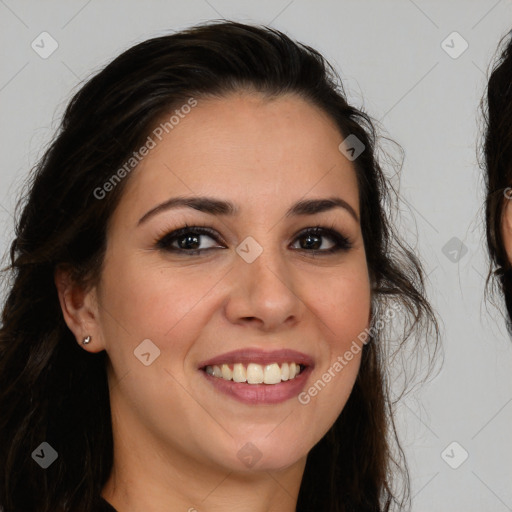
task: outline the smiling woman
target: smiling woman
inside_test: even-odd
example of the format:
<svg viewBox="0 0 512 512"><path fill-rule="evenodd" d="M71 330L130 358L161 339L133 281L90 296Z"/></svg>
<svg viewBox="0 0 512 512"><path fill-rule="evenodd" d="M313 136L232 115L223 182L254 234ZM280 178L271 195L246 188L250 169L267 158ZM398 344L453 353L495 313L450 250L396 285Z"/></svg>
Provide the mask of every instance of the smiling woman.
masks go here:
<svg viewBox="0 0 512 512"><path fill-rule="evenodd" d="M425 297L420 262L397 236L383 206L393 198L376 156L376 135L368 115L348 105L336 74L317 52L272 29L219 21L143 42L122 54L81 88L65 112L60 133L35 170L10 251L12 283L3 312L0 339L0 457L4 462L0 479L0 504L7 511L59 512L196 510L200 511L386 511L407 505L407 474L398 450L386 370L390 339L384 335L386 323L405 326L401 344L414 337L417 348L424 337L430 356L437 346L437 322ZM395 464L404 471L403 493L394 489Z"/></svg>

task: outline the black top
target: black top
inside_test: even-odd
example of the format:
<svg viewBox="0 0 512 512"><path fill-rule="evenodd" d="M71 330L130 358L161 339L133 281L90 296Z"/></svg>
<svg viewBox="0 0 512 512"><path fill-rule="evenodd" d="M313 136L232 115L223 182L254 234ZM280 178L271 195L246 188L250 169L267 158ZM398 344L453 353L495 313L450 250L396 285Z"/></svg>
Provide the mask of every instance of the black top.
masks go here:
<svg viewBox="0 0 512 512"><path fill-rule="evenodd" d="M95 512L117 512L115 508L109 503L100 496L98 499L98 505L96 508Z"/></svg>

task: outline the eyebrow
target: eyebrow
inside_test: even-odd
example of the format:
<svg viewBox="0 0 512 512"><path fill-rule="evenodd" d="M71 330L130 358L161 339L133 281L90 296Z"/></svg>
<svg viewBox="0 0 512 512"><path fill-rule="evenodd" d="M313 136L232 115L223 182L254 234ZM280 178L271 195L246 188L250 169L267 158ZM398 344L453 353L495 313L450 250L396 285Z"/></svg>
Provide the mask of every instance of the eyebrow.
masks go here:
<svg viewBox="0 0 512 512"><path fill-rule="evenodd" d="M172 198L156 206L143 215L139 220L137 225L139 226L154 216L164 211L181 207L188 207L203 212L214 215L234 216L239 213L239 208L232 202L210 197L197 197L199 196L185 197L181 196ZM303 200L299 201L289 208L285 215L286 217L304 215L312 215L338 208L345 209L359 224L359 219L357 214L350 204L341 198L337 197L330 197L328 198Z"/></svg>

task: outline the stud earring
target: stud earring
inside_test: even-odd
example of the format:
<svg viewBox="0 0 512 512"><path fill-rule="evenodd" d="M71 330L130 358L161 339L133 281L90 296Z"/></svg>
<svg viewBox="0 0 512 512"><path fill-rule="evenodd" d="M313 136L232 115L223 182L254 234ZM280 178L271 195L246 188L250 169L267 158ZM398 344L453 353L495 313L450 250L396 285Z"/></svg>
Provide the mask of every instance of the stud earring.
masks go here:
<svg viewBox="0 0 512 512"><path fill-rule="evenodd" d="M82 344L87 345L85 344L89 344L91 341L91 336L88 336L83 339Z"/></svg>

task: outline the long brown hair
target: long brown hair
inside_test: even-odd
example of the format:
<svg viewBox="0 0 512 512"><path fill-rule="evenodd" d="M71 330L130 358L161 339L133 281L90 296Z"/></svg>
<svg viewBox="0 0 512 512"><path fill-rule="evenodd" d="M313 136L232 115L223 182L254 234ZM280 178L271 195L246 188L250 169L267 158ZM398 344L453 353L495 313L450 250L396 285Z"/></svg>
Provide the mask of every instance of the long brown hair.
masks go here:
<svg viewBox="0 0 512 512"><path fill-rule="evenodd" d="M26 194L20 202L8 270L10 281L0 332L0 503L7 511L90 512L112 469L113 451L108 387L105 368L107 353L91 354L79 347L63 319L53 278L56 266L67 266L77 284L87 287L99 282L106 243L106 227L130 177L126 177L100 200L96 192L146 139L154 121L191 97L221 96L249 88L273 97L292 91L327 113L334 120L343 136L354 135L366 148L354 162L358 182L362 231L371 280L374 318L378 319L393 300L401 305L404 330L398 344L417 343L426 335L429 355L437 345L438 328L435 316L425 297L421 264L409 246L399 238L386 208L394 203L394 192L377 161L377 133L368 115L348 104L339 76L318 52L271 28L222 21L208 23L174 34L147 40L125 51L82 87L67 106L58 135L31 175ZM389 340L377 329L363 349L360 371L348 402L329 432L309 453L298 500L297 512L381 512L406 504L409 490L406 466L395 431L389 382L386 369ZM44 471L29 456L45 440L58 452L58 460ZM402 493L395 490L393 477L397 468L402 471Z"/></svg>

